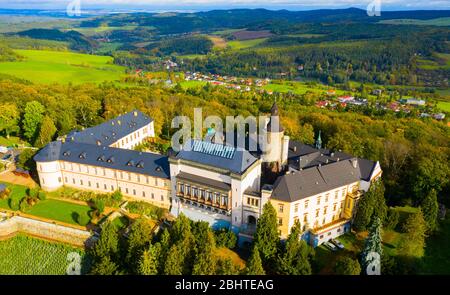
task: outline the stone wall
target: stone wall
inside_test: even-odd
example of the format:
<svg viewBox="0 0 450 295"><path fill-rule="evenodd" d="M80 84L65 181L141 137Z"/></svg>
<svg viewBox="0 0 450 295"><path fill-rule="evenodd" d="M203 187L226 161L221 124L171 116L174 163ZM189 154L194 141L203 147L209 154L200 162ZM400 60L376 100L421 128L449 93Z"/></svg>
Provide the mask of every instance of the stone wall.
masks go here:
<svg viewBox="0 0 450 295"><path fill-rule="evenodd" d="M6 214L0 212L0 238L11 236L19 232L42 238L56 241L66 243L77 246L91 246L95 239L89 231L82 230L64 226L20 216L14 216L10 217Z"/></svg>

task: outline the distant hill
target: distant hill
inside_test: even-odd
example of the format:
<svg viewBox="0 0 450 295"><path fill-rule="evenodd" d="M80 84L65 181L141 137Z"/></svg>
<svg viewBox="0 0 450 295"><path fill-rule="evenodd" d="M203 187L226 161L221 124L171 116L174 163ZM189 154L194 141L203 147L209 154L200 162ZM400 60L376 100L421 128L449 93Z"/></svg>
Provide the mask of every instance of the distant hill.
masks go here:
<svg viewBox="0 0 450 295"><path fill-rule="evenodd" d="M76 31L63 32L59 30L53 29L29 29L31 30L22 31L14 34L20 36L25 36L30 38L69 42L71 49L78 51L86 52L90 52L98 46L97 42L91 39Z"/></svg>
<svg viewBox="0 0 450 295"><path fill-rule="evenodd" d="M106 23L110 26L119 27L128 25L132 23L142 26L156 27L161 34L176 34L190 32L198 30L211 30L221 28L242 28L268 22L309 23L325 23L354 22L375 23L382 20L403 19L409 19L426 20L438 18L450 17L450 10L430 10L408 11L383 11L380 17L369 17L364 9L350 8L348 9L328 9L305 11L295 11L281 10L275 11L263 9L248 9L216 10L192 13L172 13L168 14L146 13L120 14L103 16L87 20L81 22L81 27L97 27Z"/></svg>

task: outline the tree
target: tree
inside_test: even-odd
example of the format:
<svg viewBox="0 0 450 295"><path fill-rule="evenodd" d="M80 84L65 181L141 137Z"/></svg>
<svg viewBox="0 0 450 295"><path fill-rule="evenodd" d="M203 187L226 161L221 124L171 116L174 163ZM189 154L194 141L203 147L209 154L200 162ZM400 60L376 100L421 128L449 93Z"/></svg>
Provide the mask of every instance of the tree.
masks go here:
<svg viewBox="0 0 450 295"><path fill-rule="evenodd" d="M31 101L26 104L25 109L24 117L22 121L24 135L28 140L28 141L32 143L35 141L38 131L38 129L44 117L45 107L37 101Z"/></svg>
<svg viewBox="0 0 450 295"><path fill-rule="evenodd" d="M378 182L373 183L369 189L364 195L361 199L358 206L357 211L353 224L354 229L358 231L366 230L371 221L375 218L379 218L382 223L386 220L388 210L384 196L385 189L383 183L380 181L376 181Z"/></svg>
<svg viewBox="0 0 450 295"><path fill-rule="evenodd" d="M180 256L183 254L178 249L177 245L173 245L170 249L168 253L167 258L165 262L164 273L166 275L182 275L183 273L183 264L184 258Z"/></svg>
<svg viewBox="0 0 450 295"><path fill-rule="evenodd" d="M390 208L388 212L388 216L385 224L385 228L388 229L394 229L396 228L399 221L400 215L398 211L398 210Z"/></svg>
<svg viewBox="0 0 450 295"><path fill-rule="evenodd" d="M403 226L403 231L406 235L405 236L400 243L398 251L402 256L413 257L422 257L424 253L425 242L426 234L428 227L425 221L424 216L420 208L417 213L410 215L405 222Z"/></svg>
<svg viewBox="0 0 450 295"><path fill-rule="evenodd" d="M96 264L95 262L93 266L90 273L94 275L114 275L118 274L118 266L113 262L109 256L103 256Z"/></svg>
<svg viewBox="0 0 450 295"><path fill-rule="evenodd" d="M216 266L216 261L213 252L205 252L200 254L196 256L195 262L193 266L192 275L213 275L215 274Z"/></svg>
<svg viewBox="0 0 450 295"><path fill-rule="evenodd" d="M40 123L39 133L37 139L35 143L35 146L39 147L43 147L51 141L56 133L57 130L55 125L53 121L50 117L46 116L44 116L44 117L41 124Z"/></svg>
<svg viewBox="0 0 450 295"><path fill-rule="evenodd" d="M339 257L334 268L334 272L339 275L360 275L361 273L361 267L357 259L353 259L349 257L343 256L345 257Z"/></svg>
<svg viewBox="0 0 450 295"><path fill-rule="evenodd" d="M246 275L265 275L265 271L262 265L261 257L260 256L260 252L257 245L254 245L250 258L249 258L245 272Z"/></svg>
<svg viewBox="0 0 450 295"><path fill-rule="evenodd" d="M138 274L145 275L154 275L158 274L159 258L160 251L159 246L159 244L151 245L148 250L143 251L143 252L139 260L138 269Z"/></svg>
<svg viewBox="0 0 450 295"><path fill-rule="evenodd" d="M309 259L313 254L313 250L307 245L305 241L300 240L301 232L301 228L300 223L296 221L287 239L283 250L277 261L277 270L278 274L287 275L308 275L312 273L311 265Z"/></svg>
<svg viewBox="0 0 450 295"><path fill-rule="evenodd" d="M366 272L371 264L375 259L373 255L378 253L380 261L382 256L382 249L381 226L381 222L380 218L375 218L371 226L368 237L366 238L364 248L361 255L361 264L365 272Z"/></svg>
<svg viewBox="0 0 450 295"><path fill-rule="evenodd" d="M231 259L231 258L228 257L224 259L219 259L216 264L217 266L216 274L219 275L238 275L239 273L239 268L235 265Z"/></svg>
<svg viewBox="0 0 450 295"><path fill-rule="evenodd" d="M4 132L7 138L9 138L10 134L19 131L19 125L20 113L15 103L4 103L4 104L0 104L0 132Z"/></svg>
<svg viewBox="0 0 450 295"><path fill-rule="evenodd" d="M150 245L152 238L153 227L146 219L140 218L135 221L131 227L130 233L127 242L127 261L131 264L131 268L136 272L138 272L138 261L136 261L135 257L140 257L142 252L146 248Z"/></svg>
<svg viewBox="0 0 450 295"><path fill-rule="evenodd" d="M421 204L421 208L423 212L424 218L428 227L428 231L431 232L435 231L437 229L438 221L439 206L438 204L436 191L432 188L429 193L424 197Z"/></svg>
<svg viewBox="0 0 450 295"><path fill-rule="evenodd" d="M254 244L260 252L262 257L261 257L265 265L272 259L276 257L277 252L280 239L279 236L277 222L277 214L275 209L269 201L263 206L263 212L259 218L256 230L254 237Z"/></svg>
<svg viewBox="0 0 450 295"><path fill-rule="evenodd" d="M113 257L117 256L119 248L119 241L118 236L116 230L114 226L111 222L108 222L103 225L101 234L99 239L96 243L92 250L92 253L95 259L101 259L107 257Z"/></svg>
<svg viewBox="0 0 450 295"><path fill-rule="evenodd" d="M30 149L25 149L19 154L18 159L18 161L16 165L20 168L29 171L34 171L36 166L36 164L33 158L36 153L34 150Z"/></svg>

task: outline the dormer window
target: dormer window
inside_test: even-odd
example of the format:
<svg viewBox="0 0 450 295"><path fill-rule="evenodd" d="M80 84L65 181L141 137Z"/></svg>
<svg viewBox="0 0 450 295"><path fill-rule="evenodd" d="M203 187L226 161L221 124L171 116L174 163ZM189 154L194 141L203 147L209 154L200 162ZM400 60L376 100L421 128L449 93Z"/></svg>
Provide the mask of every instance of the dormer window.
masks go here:
<svg viewBox="0 0 450 295"><path fill-rule="evenodd" d="M79 156L80 159L86 159L87 154L85 153L87 152L82 152Z"/></svg>
<svg viewBox="0 0 450 295"><path fill-rule="evenodd" d="M127 166L134 166L134 162L135 161L131 160L127 163Z"/></svg>
<svg viewBox="0 0 450 295"><path fill-rule="evenodd" d="M110 157L107 161L109 163L114 163L115 161L114 157Z"/></svg>
<svg viewBox="0 0 450 295"><path fill-rule="evenodd" d="M68 150L64 152L63 155L67 157L70 156L71 153L70 150Z"/></svg>
<svg viewBox="0 0 450 295"><path fill-rule="evenodd" d="M135 166L138 168L144 168L144 163L145 162L142 161L138 162L139 163Z"/></svg>
<svg viewBox="0 0 450 295"><path fill-rule="evenodd" d="M155 169L157 172L161 172L162 170L163 169L159 166Z"/></svg>
<svg viewBox="0 0 450 295"><path fill-rule="evenodd" d="M99 140L97 140L96 143L99 147L101 145L101 141Z"/></svg>
<svg viewBox="0 0 450 295"><path fill-rule="evenodd" d="M98 157L97 161L101 162L105 162L106 160L105 156L104 155L100 155L102 156Z"/></svg>

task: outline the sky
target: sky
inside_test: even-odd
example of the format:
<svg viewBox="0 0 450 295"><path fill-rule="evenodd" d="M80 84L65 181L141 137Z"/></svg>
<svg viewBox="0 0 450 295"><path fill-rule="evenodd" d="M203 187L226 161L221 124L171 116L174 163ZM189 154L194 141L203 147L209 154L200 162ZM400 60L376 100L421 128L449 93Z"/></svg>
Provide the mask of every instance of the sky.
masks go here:
<svg viewBox="0 0 450 295"><path fill-rule="evenodd" d="M75 1L81 1L81 7L89 9L125 9L170 10L202 10L217 9L240 8L261 8L276 9L303 10L323 8L346 8L351 7L366 8L368 4L373 1L377 1L381 2L381 10L399 10L432 9L438 10L445 9L450 9L450 0L0 0L0 8L37 9L65 9L70 2Z"/></svg>

